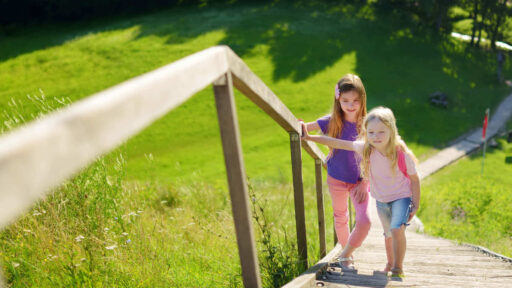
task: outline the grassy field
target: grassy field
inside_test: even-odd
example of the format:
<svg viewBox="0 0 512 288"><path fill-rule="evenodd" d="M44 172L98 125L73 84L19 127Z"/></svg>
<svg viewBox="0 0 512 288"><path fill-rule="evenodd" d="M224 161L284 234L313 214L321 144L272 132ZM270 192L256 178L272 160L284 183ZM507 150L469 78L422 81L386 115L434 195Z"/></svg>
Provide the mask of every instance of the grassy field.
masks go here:
<svg viewBox="0 0 512 288"><path fill-rule="evenodd" d="M344 5L324 6L318 3L297 5L208 7L164 12L134 18L64 27L46 27L6 37L0 49L0 108L4 109L11 98L19 99L28 94L39 94L39 88L50 98L68 97L77 100L127 79L217 44L228 44L270 88L275 92L297 117L312 120L330 111L333 84L346 72L360 74L367 88L369 108L379 105L390 106L396 113L401 134L419 157L446 143L479 123L482 107L493 106L508 93L507 88L496 85L494 74L494 56L474 50L465 50L464 43L449 39L436 39L397 17L384 16L368 7L360 8ZM224 184L223 162L211 87L207 88L192 99L157 122L127 144L128 177L141 180L149 178L145 154L152 153L156 168L153 176L160 182L171 183L180 179L186 182L196 175L206 181ZM290 181L288 135L246 99L237 93L237 101L245 160L250 177L282 182ZM428 95L436 91L443 91L449 95L450 109L432 108L428 103ZM504 76L510 78L510 60L506 65ZM446 123L458 123L448 128Z"/></svg>
<svg viewBox="0 0 512 288"><path fill-rule="evenodd" d="M495 83L494 56L477 50L466 50L464 43L448 38L434 37L396 15L384 15L368 6L299 2L294 4L208 6L164 11L144 16L60 26L34 27L2 38L0 49L0 97L1 121L7 130L35 117L38 112L47 108L27 99L26 95L39 96L44 93L48 103L63 98L75 101L128 79L214 45L225 44L230 46L297 116L308 121L328 113L332 99L332 85L344 74L350 72L361 75L368 93L368 108L384 105L394 109L402 136L419 157L423 159L462 133L480 124L484 107L494 107L510 90ZM62 187L1 234L1 257L5 277L15 287L38 286L110 286L133 287L240 286L240 273L218 127L211 88L206 88L186 103L170 113ZM246 168L255 197L265 212L266 223L255 224L265 286L274 286L283 271L293 278L294 260L293 256L295 232L288 134L237 91L236 96ZM304 172L309 262L314 263L318 258L317 214L313 183L313 161L304 156ZM447 93L450 103L447 109L429 106L428 95L436 90ZM512 76L511 62L507 60L504 70L505 79ZM271 242L263 243L265 229L272 231ZM332 239L332 220L327 216L328 239ZM333 215L328 207L325 215Z"/></svg>
<svg viewBox="0 0 512 288"><path fill-rule="evenodd" d="M484 174L481 176L482 151L475 152L472 156L466 158L442 170L424 181L422 187L422 206L419 212L419 216L424 223L426 233L486 247L501 254L512 257L512 177L512 143L507 143L506 137L498 139L499 148L488 148L485 157L485 163Z"/></svg>

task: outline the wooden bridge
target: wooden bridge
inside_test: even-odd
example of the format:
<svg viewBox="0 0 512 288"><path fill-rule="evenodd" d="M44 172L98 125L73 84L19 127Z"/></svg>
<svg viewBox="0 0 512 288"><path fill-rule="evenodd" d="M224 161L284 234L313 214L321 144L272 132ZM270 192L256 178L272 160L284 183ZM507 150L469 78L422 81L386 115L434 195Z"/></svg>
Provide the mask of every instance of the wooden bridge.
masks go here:
<svg viewBox="0 0 512 288"><path fill-rule="evenodd" d="M385 275L372 273L385 263L384 250L377 219L368 240L355 254L359 270L357 274L343 274L335 267L329 267L329 263L341 250L339 244L326 256L326 246L322 183L322 169L324 154L312 143L301 143L299 135L300 127L298 120L270 89L262 82L232 50L224 46L210 48L91 96L12 132L0 138L0 227L8 225L45 194L101 155L110 151L209 85L213 84L235 226L244 286L249 287L261 287L261 282L251 218L244 164L242 154L233 91L233 85L289 133L292 167L298 254L304 266L308 263L302 176L301 146L313 158L315 167L319 233L320 248L323 259L316 265L288 284L287 287L322 286L367 286L371 287L400 286L477 286L508 285L512 278L512 266L489 257L473 252L471 248L456 246L448 241L415 234L408 235L409 243L405 264L408 277L402 282L391 281Z"/></svg>
<svg viewBox="0 0 512 288"><path fill-rule="evenodd" d="M392 278L381 272L387 261L380 222L377 216L374 200L372 198L371 213L372 227L368 236L361 247L354 252L354 256L357 272L343 273L334 261L336 253L331 253L316 265L285 286L286 288L293 287L512 287L512 262L507 258L485 253L485 248L467 245L459 245L452 241L417 233L411 229L406 230L407 244L407 250L404 263L405 278ZM338 244L337 249L341 249Z"/></svg>

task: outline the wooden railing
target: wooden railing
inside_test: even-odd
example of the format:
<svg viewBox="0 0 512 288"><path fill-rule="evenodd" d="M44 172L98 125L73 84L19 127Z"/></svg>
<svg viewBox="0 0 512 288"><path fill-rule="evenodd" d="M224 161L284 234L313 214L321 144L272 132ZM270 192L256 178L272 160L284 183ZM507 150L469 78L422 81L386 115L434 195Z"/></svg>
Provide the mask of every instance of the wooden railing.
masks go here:
<svg viewBox="0 0 512 288"><path fill-rule="evenodd" d="M218 46L207 49L98 93L7 134L0 138L0 226L8 225L45 194L101 155L110 151L176 107L207 86L213 84L233 212L243 279L244 287L261 287L261 282L253 232L246 179L233 92L233 85L278 123L290 136L297 242L300 259L307 266L307 246L302 171L300 129L299 121L279 99L248 67L228 46ZM320 250L322 258L326 253L325 228L321 170L325 156L314 143L303 142L303 147L314 160L315 166Z"/></svg>

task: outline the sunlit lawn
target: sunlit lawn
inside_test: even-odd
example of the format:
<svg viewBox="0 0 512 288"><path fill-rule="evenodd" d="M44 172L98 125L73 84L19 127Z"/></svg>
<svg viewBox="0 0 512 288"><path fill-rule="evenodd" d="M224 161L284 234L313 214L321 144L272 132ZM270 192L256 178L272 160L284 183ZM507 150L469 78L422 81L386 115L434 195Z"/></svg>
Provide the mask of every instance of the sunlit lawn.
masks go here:
<svg viewBox="0 0 512 288"><path fill-rule="evenodd" d="M331 105L333 85L345 73L357 73L366 85L369 109L382 104L395 110L401 135L421 160L461 134L479 125L486 106L494 108L511 90L496 84L494 55L465 48L465 44L446 37L434 37L416 26L391 15L383 15L369 6L355 7L343 4L293 4L282 3L269 6L240 4L164 11L144 16L69 25L35 27L4 37L0 46L0 106L2 123L12 119L13 113L29 121L40 108L25 96L41 95L40 89L50 101L55 98L68 98L74 101L203 49L220 44L229 45L274 92L296 116L309 121L328 113ZM15 287L38 286L100 285L98 283L116 283L120 286L239 286L241 282L223 159L212 90L209 86L108 156L106 167L122 153L127 164L109 176L122 182L110 196L103 193L112 189L105 174L86 186L87 174L40 204L2 234L2 261L7 279ZM295 231L288 134L237 91L236 98L246 170L257 197L263 203L276 241L295 241ZM303 156L309 259L310 264L318 260L317 216L313 182L314 162L307 156ZM431 106L427 97L435 91L444 91L450 99L448 109ZM428 219L429 196L436 182L426 180L423 216ZM329 248L333 246L330 201L326 199ZM114 203L102 210L94 210L93 199L106 199ZM504 70L505 79L512 76L509 59ZM265 247L259 242L261 263L265 263ZM8 105L13 97L20 106ZM81 210L85 205L91 209L87 213ZM85 240L76 241L81 234Z"/></svg>

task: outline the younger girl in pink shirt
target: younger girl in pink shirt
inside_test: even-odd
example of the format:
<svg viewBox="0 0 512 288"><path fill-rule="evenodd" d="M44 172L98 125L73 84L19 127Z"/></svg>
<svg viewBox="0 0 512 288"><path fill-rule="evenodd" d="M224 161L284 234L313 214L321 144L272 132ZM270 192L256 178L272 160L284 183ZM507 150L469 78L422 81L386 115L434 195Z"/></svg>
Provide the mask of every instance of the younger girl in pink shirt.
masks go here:
<svg viewBox="0 0 512 288"><path fill-rule="evenodd" d="M307 130L303 128L304 134L303 139L317 142L333 148L354 151L361 157L361 173L363 178L369 180L371 194L377 201L377 211L384 229L386 253L388 262L385 267L385 272L392 271L392 277L403 277L403 262L406 248L405 227L416 213L419 207L420 195L420 187L419 178L416 172L414 155L407 147L401 138L396 127L396 121L392 111L388 108L378 106L370 111L364 120L360 138L356 141L347 141L326 136L308 135Z"/></svg>

